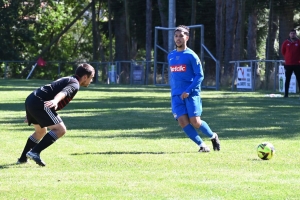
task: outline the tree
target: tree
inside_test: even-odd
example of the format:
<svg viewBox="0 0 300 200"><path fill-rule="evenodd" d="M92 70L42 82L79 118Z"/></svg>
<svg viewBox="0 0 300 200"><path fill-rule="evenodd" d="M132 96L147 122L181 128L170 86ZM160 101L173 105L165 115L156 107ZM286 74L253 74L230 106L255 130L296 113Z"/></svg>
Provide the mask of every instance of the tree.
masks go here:
<svg viewBox="0 0 300 200"><path fill-rule="evenodd" d="M233 70L233 65L228 62L233 60L233 54L235 46L234 47L234 42L237 20L237 16L238 0L227 0L226 3L226 23L225 42L225 49L226 49L224 57L224 75L227 76L231 75Z"/></svg>
<svg viewBox="0 0 300 200"><path fill-rule="evenodd" d="M224 52L224 45L225 27L225 1L221 0L216 0L216 9L215 24L215 28L216 40L215 38L216 44L216 59L219 60L221 67L223 66Z"/></svg>
<svg viewBox="0 0 300 200"><path fill-rule="evenodd" d="M238 0L238 14L237 25L234 43L235 49L234 48L233 59L236 60L240 60L244 58L244 44L245 36L244 38L245 22L245 1L243 0Z"/></svg>
<svg viewBox="0 0 300 200"><path fill-rule="evenodd" d="M160 16L160 22L162 27L168 27L168 21L167 17L168 11L168 4L167 6L166 1L158 0L157 0L158 8ZM168 32L166 31L162 31L162 38L163 38L162 43L163 45L161 46L165 49L168 49ZM161 60L164 60L166 59L166 56L163 56L164 59Z"/></svg>
<svg viewBox="0 0 300 200"><path fill-rule="evenodd" d="M249 14L248 19L248 26L247 43L247 59L250 60L256 60L257 43L256 38L257 40L257 32L258 18L257 14L258 14L257 8L253 8Z"/></svg>
<svg viewBox="0 0 300 200"><path fill-rule="evenodd" d="M90 7L91 5L91 3L90 3L79 13L78 14L70 23L66 25L62 31L57 35L54 37L55 32L54 31L51 35L50 33L51 40L50 44L49 44L41 50L41 52L32 60L36 60L40 57L44 56L45 52L46 54L54 44L58 44L57 43L62 37L75 23ZM24 77L27 73L31 67L31 65L28 65L28 66L24 68L21 74L21 77ZM55 25L53 22L53 27L54 25L58 26L58 28L62 27L60 25L59 27L57 21ZM47 28L51 28L49 27L45 27L46 31L49 33L47 30ZM52 12L47 13L50 15L54 13ZM45 15L46 15L46 13L42 13Z"/></svg>
<svg viewBox="0 0 300 200"><path fill-rule="evenodd" d="M92 18L92 24L93 42L93 61L98 61L99 59L99 54L100 38L98 26L97 19L97 14L95 14L100 12L96 12L96 0L92 0L91 2Z"/></svg>
<svg viewBox="0 0 300 200"><path fill-rule="evenodd" d="M147 0L146 11L146 61L147 61L146 65L147 75L150 71L150 62L152 59L151 60L152 40L152 0ZM146 84L147 82L148 78L147 80L146 78Z"/></svg>
<svg viewBox="0 0 300 200"><path fill-rule="evenodd" d="M27 48L26 43L32 42L34 32L29 29L30 25L34 24L35 22L36 11L35 10L37 6L30 3L26 4L18 0L13 1L1 1L0 4L0 45L1 43L0 52L0 60L23 60L26 55Z"/></svg>
<svg viewBox="0 0 300 200"><path fill-rule="evenodd" d="M293 18L294 18L295 4L296 3L295 0L282 0L278 2L277 3L277 8L275 9L280 9L279 16L279 42L280 46L282 45L283 41L287 38L290 31L290 30L295 28ZM283 58L284 57L280 54L281 56L279 57Z"/></svg>
<svg viewBox="0 0 300 200"><path fill-rule="evenodd" d="M196 18L197 4L196 0L192 0L191 9L191 21L190 25L195 25L196 23ZM192 49L196 48L195 47L195 31L193 28L191 31L190 29L189 40L189 47Z"/></svg>

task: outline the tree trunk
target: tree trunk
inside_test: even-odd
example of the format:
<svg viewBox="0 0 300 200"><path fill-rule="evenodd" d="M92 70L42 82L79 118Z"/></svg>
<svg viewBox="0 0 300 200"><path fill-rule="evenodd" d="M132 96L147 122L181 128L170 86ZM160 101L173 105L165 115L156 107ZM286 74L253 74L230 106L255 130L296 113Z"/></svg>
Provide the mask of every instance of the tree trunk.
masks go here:
<svg viewBox="0 0 300 200"><path fill-rule="evenodd" d="M268 41L268 47L265 49L268 49L268 57L265 58L268 60L276 60L277 58L277 56L275 48L275 42L277 38L278 24L279 18L278 14L274 13L270 19L271 19L270 29L271 27L271 29L269 33L268 38L270 37L270 39Z"/></svg>
<svg viewBox="0 0 300 200"><path fill-rule="evenodd" d="M278 19L279 19L278 15L275 11L274 9L273 0L270 0L269 5L269 27L267 40L266 47L266 60L275 60L277 59L275 49L275 41L277 37L278 25ZM266 62L265 77L265 89L268 89L270 80L271 70L273 66L273 64L268 62L267 64Z"/></svg>
<svg viewBox="0 0 300 200"><path fill-rule="evenodd" d="M228 62L233 60L234 46L235 33L236 29L237 17L237 4L238 0L227 0L226 3L226 25L225 44L225 50L226 48L224 59L224 74L225 76L229 76L232 74L233 70L233 64L228 64L230 63Z"/></svg>
<svg viewBox="0 0 300 200"><path fill-rule="evenodd" d="M96 5L95 1L97 0L92 0L91 2L92 6L91 4L92 16L92 27L93 43L93 61L98 61L99 56L98 55L98 47L99 43L98 38L97 26L96 17L96 8L95 3Z"/></svg>
<svg viewBox="0 0 300 200"><path fill-rule="evenodd" d="M237 27L236 31L235 44L234 43L235 48L233 56L234 61L235 60L239 60L243 59L244 45L244 20L245 8L245 4L244 0L238 0L238 16Z"/></svg>
<svg viewBox="0 0 300 200"><path fill-rule="evenodd" d="M247 39L248 37L247 44L247 59L250 60L256 60L256 55L257 45L256 41L257 35L257 9L255 8L249 13L248 20L248 30Z"/></svg>
<svg viewBox="0 0 300 200"><path fill-rule="evenodd" d="M280 47L279 50L280 58L283 59L283 57L280 50L281 48L281 46L285 39L286 39L290 36L289 35L290 30L295 28L293 19L294 17L294 11L293 0L287 0L285 4L280 6L279 19L279 43Z"/></svg>
<svg viewBox="0 0 300 200"><path fill-rule="evenodd" d="M112 57L112 32L111 17L111 7L110 0L108 0L108 20L109 36L109 62L112 62L113 58Z"/></svg>
<svg viewBox="0 0 300 200"><path fill-rule="evenodd" d="M158 1L158 5L161 21L161 26L164 27L168 27L168 20L166 16L167 12L164 11L167 10L162 2L162 0L158 0L157 3ZM163 48L167 50L168 48L168 31L162 31L163 41Z"/></svg>
<svg viewBox="0 0 300 200"><path fill-rule="evenodd" d="M148 75L150 71L151 67L151 62L150 64L151 59L152 41L152 0L147 0L146 5L146 73L144 74ZM144 77L146 78L146 84L148 84L148 77Z"/></svg>
<svg viewBox="0 0 300 200"><path fill-rule="evenodd" d="M216 59L218 60L220 64L220 68L222 69L223 63L224 48L225 24L225 2L222 0L216 0L216 13L215 24L216 42ZM220 70L220 78L221 80L221 76L222 70Z"/></svg>
<svg viewBox="0 0 300 200"><path fill-rule="evenodd" d="M126 36L127 35L126 30L126 19L125 12L116 12L114 16L114 20L115 42L115 61L126 61L130 60L129 53L129 49L126 37L124 40L124 36ZM120 70L121 70L120 74L120 78L119 80L121 84L128 84L130 79L130 68L128 63L121 63Z"/></svg>
<svg viewBox="0 0 300 200"><path fill-rule="evenodd" d="M197 6L196 8L197 3L196 0L192 0L191 13L191 25L195 25L196 23L196 14ZM189 38L189 42L188 44L191 49L194 49L195 47L195 29L191 29L190 31Z"/></svg>
<svg viewBox="0 0 300 200"><path fill-rule="evenodd" d="M126 29L125 14L126 13L122 12L120 14L116 14L114 15L114 19L115 43L115 51L116 49L115 56L115 60L118 61L124 61L129 59L129 57L127 49L127 43L124 37L126 34Z"/></svg>
<svg viewBox="0 0 300 200"><path fill-rule="evenodd" d="M127 50L127 54L129 57L130 59L131 57L131 38L130 33L129 22L129 18L128 5L127 0L124 0L125 17L126 30L126 34Z"/></svg>
<svg viewBox="0 0 300 200"><path fill-rule="evenodd" d="M99 29L100 27L100 18L99 14L98 14L96 20L96 26L97 24L96 28L98 43L98 47L97 49L99 53L100 58L97 61L101 60L101 62L105 62L106 61L105 54L104 50L103 45L101 34ZM97 0L99 3L97 13L99 13L100 13L101 9L102 7L103 9L103 5L101 5L101 0Z"/></svg>

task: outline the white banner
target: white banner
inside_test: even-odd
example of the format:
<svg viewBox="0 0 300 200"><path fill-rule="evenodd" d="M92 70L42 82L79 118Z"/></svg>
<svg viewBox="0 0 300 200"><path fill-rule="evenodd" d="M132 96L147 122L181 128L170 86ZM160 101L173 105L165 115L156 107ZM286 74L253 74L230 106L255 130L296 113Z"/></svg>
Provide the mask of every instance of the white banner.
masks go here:
<svg viewBox="0 0 300 200"><path fill-rule="evenodd" d="M285 79L286 81L285 74L285 70L283 65L279 65L278 77L279 83L279 92L280 92L284 93L285 91ZM289 93L296 93L296 82L297 84L296 79L294 72L291 77L289 88Z"/></svg>
<svg viewBox="0 0 300 200"><path fill-rule="evenodd" d="M252 89L252 67L237 67L237 88L242 89Z"/></svg>
<svg viewBox="0 0 300 200"><path fill-rule="evenodd" d="M112 64L109 68L108 74L108 78L109 82L107 83L116 83L116 75L115 66L113 65Z"/></svg>

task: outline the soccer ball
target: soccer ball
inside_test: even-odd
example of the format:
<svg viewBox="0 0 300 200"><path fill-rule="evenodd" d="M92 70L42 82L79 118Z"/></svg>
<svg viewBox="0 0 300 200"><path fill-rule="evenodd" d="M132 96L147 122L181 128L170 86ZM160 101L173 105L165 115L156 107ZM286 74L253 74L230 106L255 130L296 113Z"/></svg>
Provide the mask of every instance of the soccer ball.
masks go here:
<svg viewBox="0 0 300 200"><path fill-rule="evenodd" d="M269 160L273 157L275 153L275 149L273 145L271 143L267 142L262 142L264 143L259 144L257 148L257 151L258 157L264 160Z"/></svg>

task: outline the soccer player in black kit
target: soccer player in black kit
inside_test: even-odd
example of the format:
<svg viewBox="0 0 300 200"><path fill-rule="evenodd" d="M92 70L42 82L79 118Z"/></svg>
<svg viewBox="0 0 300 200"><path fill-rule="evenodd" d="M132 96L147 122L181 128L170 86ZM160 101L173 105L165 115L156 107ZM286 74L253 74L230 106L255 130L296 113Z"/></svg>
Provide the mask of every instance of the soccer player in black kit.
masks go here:
<svg viewBox="0 0 300 200"><path fill-rule="evenodd" d="M94 68L90 64L83 63L78 66L75 72L75 75L61 78L54 81L35 90L27 97L25 102L26 114L26 121L29 125L33 124L35 131L28 139L23 151L17 162L19 164L27 163L27 158L34 160L39 166L46 166L45 162L40 157L40 153L52 144L66 133L66 127L64 123L57 113L56 111L60 110L66 106L74 97L81 86L86 87L92 82L95 72ZM47 134L47 127L51 130Z"/></svg>

